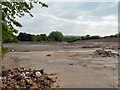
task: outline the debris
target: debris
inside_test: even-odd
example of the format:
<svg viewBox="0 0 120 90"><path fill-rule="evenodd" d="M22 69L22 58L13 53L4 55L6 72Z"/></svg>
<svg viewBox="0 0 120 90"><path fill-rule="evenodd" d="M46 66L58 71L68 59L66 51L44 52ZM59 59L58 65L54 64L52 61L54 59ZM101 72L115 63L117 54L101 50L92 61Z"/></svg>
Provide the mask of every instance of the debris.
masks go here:
<svg viewBox="0 0 120 90"><path fill-rule="evenodd" d="M51 56L51 54L47 54L47 56Z"/></svg>
<svg viewBox="0 0 120 90"><path fill-rule="evenodd" d="M107 66L104 66L104 68L107 68Z"/></svg>
<svg viewBox="0 0 120 90"><path fill-rule="evenodd" d="M53 76L51 75L57 75L55 73L53 73L49 75Z"/></svg>
<svg viewBox="0 0 120 90"><path fill-rule="evenodd" d="M11 50L13 52L16 50Z"/></svg>
<svg viewBox="0 0 120 90"><path fill-rule="evenodd" d="M94 58L93 55L92 58Z"/></svg>
<svg viewBox="0 0 120 90"><path fill-rule="evenodd" d="M72 63L68 65L74 65Z"/></svg>
<svg viewBox="0 0 120 90"><path fill-rule="evenodd" d="M60 87L58 84L57 87Z"/></svg>
<svg viewBox="0 0 120 90"><path fill-rule="evenodd" d="M84 45L80 48L100 48L102 46L96 45Z"/></svg>
<svg viewBox="0 0 120 90"><path fill-rule="evenodd" d="M38 77L42 75L41 74L38 70L36 73L36 77L37 75Z"/></svg>
<svg viewBox="0 0 120 90"><path fill-rule="evenodd" d="M86 67L88 65L84 64L82 65Z"/></svg>
<svg viewBox="0 0 120 90"><path fill-rule="evenodd" d="M113 53L112 51L101 49L98 50L97 50L93 53L96 55L104 57L111 57L114 56L112 57L119 56L119 54L117 53Z"/></svg>
<svg viewBox="0 0 120 90"><path fill-rule="evenodd" d="M111 69L114 71L115 69L116 68Z"/></svg>
<svg viewBox="0 0 120 90"><path fill-rule="evenodd" d="M2 81L2 85L1 85L3 89L9 89L11 90L16 88L19 89L17 88L22 88L29 89L34 88L38 90L44 90L46 88L50 88L54 86L54 82L55 83L57 78L55 77L56 78L51 78L48 73L47 75L44 71L44 69L38 70L33 70L30 68L13 68L15 69L11 69L0 71L2 72L2 76L0 77L0 81Z"/></svg>

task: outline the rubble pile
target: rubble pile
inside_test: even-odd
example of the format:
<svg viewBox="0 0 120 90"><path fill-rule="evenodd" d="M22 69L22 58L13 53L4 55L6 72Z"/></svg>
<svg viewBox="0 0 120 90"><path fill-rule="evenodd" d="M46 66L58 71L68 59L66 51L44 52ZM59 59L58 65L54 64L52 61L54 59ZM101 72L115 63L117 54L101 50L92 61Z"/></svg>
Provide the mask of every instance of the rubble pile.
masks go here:
<svg viewBox="0 0 120 90"><path fill-rule="evenodd" d="M112 51L108 51L103 49L101 50L97 50L93 53L96 55L104 57L112 57L119 56L119 54L117 53L113 53Z"/></svg>
<svg viewBox="0 0 120 90"><path fill-rule="evenodd" d="M102 46L96 45L83 45L82 48L100 48Z"/></svg>
<svg viewBox="0 0 120 90"><path fill-rule="evenodd" d="M51 88L54 84L54 83L57 81L48 75L50 74L46 74L43 69L39 70L33 70L30 68L13 68L15 69L4 70L3 69L2 74L0 78L2 82L1 87L4 89L8 89L15 90L13 89L23 88L28 90L32 88L36 89L37 90L44 90L46 88Z"/></svg>

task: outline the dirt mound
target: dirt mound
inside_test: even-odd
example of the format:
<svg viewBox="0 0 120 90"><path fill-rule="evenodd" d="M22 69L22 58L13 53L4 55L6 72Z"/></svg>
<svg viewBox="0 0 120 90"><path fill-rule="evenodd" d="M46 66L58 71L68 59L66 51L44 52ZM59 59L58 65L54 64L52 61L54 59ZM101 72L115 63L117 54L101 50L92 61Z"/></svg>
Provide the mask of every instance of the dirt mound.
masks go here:
<svg viewBox="0 0 120 90"><path fill-rule="evenodd" d="M50 87L54 86L54 84L56 81L57 80L49 75L51 74L46 74L43 69L41 70L33 70L30 68L13 68L15 69L4 70L3 69L2 74L0 78L2 82L1 83L2 88L5 89L9 89L13 90L14 89L19 89L17 88L21 89L22 88L26 90L26 89L29 90L29 89L44 90L46 88L52 88Z"/></svg>
<svg viewBox="0 0 120 90"><path fill-rule="evenodd" d="M101 48L101 46L97 45L83 45L82 48Z"/></svg>
<svg viewBox="0 0 120 90"><path fill-rule="evenodd" d="M114 53L111 51L105 50L103 49L99 50L101 49L97 50L94 52L95 55L105 57L112 57L119 56L119 54L118 53Z"/></svg>

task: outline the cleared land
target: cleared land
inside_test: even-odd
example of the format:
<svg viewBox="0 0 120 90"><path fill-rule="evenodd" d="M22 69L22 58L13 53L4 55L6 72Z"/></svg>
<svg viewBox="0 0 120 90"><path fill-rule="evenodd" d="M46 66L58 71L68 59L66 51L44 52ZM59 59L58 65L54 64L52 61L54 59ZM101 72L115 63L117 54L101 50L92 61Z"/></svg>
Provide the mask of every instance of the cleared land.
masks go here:
<svg viewBox="0 0 120 90"><path fill-rule="evenodd" d="M56 73L59 79L59 84L60 88L101 88L118 87L118 56L112 57L103 57L94 55L94 51L103 48L105 48L105 50L109 50L113 52L118 53L117 46L118 48L118 44L116 41L112 42L105 42L81 41L83 42L67 43L29 43L9 44L4 44L5 47L8 47L12 49L12 52L9 52L5 57L2 62L5 69L17 67L29 67L35 69L40 69L44 68L47 73Z"/></svg>

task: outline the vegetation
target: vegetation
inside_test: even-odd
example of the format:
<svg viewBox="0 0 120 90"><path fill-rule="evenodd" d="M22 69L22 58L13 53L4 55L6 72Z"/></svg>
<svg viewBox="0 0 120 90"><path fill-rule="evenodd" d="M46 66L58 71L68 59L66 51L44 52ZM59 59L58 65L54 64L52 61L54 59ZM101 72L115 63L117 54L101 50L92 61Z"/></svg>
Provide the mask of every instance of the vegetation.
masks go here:
<svg viewBox="0 0 120 90"><path fill-rule="evenodd" d="M113 35L101 37L97 35L92 36L88 35L84 36L71 36L69 35L63 36L62 32L56 31L52 31L51 34L50 32L48 36L45 34L34 35L25 33L21 33L23 32L19 33L19 35L17 37L18 40L21 41L37 41L35 42L42 41L50 41L63 42L61 41L69 42L73 42L79 40L87 40L100 39L109 38L113 38L120 37L120 33Z"/></svg>
<svg viewBox="0 0 120 90"><path fill-rule="evenodd" d="M17 37L18 40L21 41L56 41L60 42L64 40L63 34L62 33L58 31L53 31L55 32L51 32L48 37L46 34L43 34L35 35L24 33L20 32L22 33L19 33L19 35Z"/></svg>
<svg viewBox="0 0 120 90"><path fill-rule="evenodd" d="M20 32L18 36L17 37L18 40L21 41L47 41L47 35L46 34L34 35Z"/></svg>
<svg viewBox="0 0 120 90"><path fill-rule="evenodd" d="M0 53L0 58L1 58L7 53L11 50L11 49L4 47L2 47Z"/></svg>
<svg viewBox="0 0 120 90"><path fill-rule="evenodd" d="M63 34L61 32L57 31L52 31L49 35L48 37L50 41L57 41L62 42L64 39Z"/></svg>
<svg viewBox="0 0 120 90"><path fill-rule="evenodd" d="M3 37L2 38L5 43L7 43L18 42L18 40L16 36L16 35L13 34L12 31L8 30L7 31L3 31L2 35L3 33Z"/></svg>
<svg viewBox="0 0 120 90"><path fill-rule="evenodd" d="M47 41L48 39L46 34L40 34L39 36L41 37L41 41Z"/></svg>
<svg viewBox="0 0 120 90"><path fill-rule="evenodd" d="M22 26L16 19L16 17L21 17L19 18L23 17L27 12L32 18L33 16L30 12L30 10L34 8L33 3L39 4L43 7L48 7L46 4L41 2L42 1L36 0L38 1L34 0L31 0L31 2L25 2L25 0L22 1L24 2L15 1L14 3L13 0L10 0L10 2L6 0L6 2L2 2L0 3L2 6L2 17L1 21L2 25L2 31L3 39L2 37L3 42L17 42L17 40L14 34L14 33L18 33L18 30L15 29L14 26L18 27L22 27Z"/></svg>
<svg viewBox="0 0 120 90"><path fill-rule="evenodd" d="M118 34L107 36L101 37L97 35L92 36L88 35L84 36L64 36L64 41L73 42L71 41L84 40L89 40L98 39L111 38L115 38L120 37L120 33L116 33Z"/></svg>
<svg viewBox="0 0 120 90"><path fill-rule="evenodd" d="M33 3L39 4L43 7L48 7L46 4L41 2L42 1L36 0L30 0L30 2L25 2L25 0L21 0L24 2L20 2L17 0L13 0L15 1L11 0L7 1L7 0L4 2L0 2L0 6L2 6L2 10L1 8L0 9L2 12L0 15L0 20L2 27L2 37L3 35L2 39L0 38L2 41L2 42L9 43L14 42L18 42L18 40L16 36L15 37L14 33L18 33L18 30L15 29L14 26L18 27L22 27L22 26L16 19L16 17L21 17L19 18L23 17L27 12L32 18L33 16L30 12L30 10L34 8ZM2 45L0 53L0 57L7 52L8 49L3 47ZM31 39L34 40L35 38L33 35L32 37L34 37L34 38Z"/></svg>

